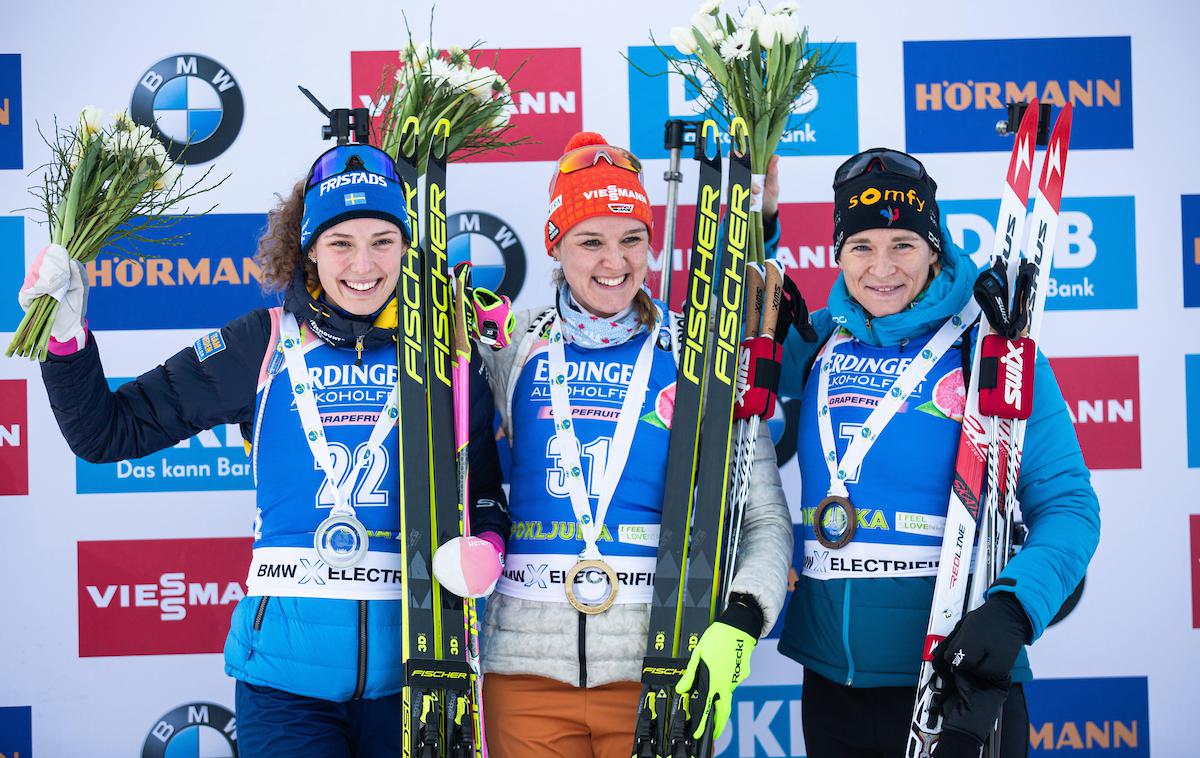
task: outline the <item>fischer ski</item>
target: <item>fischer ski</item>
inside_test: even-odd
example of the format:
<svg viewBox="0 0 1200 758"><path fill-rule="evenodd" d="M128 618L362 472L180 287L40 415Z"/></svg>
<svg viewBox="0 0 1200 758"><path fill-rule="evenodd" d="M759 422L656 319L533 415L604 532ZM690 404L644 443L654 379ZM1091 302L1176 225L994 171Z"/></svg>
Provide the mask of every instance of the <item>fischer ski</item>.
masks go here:
<svg viewBox="0 0 1200 758"><path fill-rule="evenodd" d="M699 738L693 737L707 692L707 671L701 667L693 692L683 698L673 691L701 634L714 619L723 602L721 569L727 528L733 419L742 329L747 245L749 240L750 158L748 149L738 150L736 144L749 145L744 121L736 118L730 128L735 147L731 149L726 243L718 261L716 248L720 223L720 149L712 159L707 154L709 132L716 136L715 124L706 120L696 141L696 158L701 163L694 237L677 374L676 402L669 445L661 528L647 648L633 754L636 758L707 756L712 753L712 720Z"/></svg>

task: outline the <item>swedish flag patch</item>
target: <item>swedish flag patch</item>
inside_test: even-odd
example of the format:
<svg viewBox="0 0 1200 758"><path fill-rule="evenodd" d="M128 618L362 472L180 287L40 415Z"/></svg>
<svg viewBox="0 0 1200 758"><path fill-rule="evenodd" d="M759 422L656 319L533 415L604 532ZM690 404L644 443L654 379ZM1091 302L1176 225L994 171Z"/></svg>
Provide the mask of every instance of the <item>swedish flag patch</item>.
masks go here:
<svg viewBox="0 0 1200 758"><path fill-rule="evenodd" d="M200 362L202 362L213 355L222 351L227 347L219 330L206 335L194 343L194 348Z"/></svg>

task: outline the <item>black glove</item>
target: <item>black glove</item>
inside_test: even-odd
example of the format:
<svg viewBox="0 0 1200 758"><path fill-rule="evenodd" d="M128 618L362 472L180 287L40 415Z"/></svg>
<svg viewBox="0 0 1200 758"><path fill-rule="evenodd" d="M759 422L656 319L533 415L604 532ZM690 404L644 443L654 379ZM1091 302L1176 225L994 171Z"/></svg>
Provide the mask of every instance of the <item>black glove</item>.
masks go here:
<svg viewBox="0 0 1200 758"><path fill-rule="evenodd" d="M795 327L804 340L808 342L817 342L818 336L811 324L809 309L798 287L791 277L784 275L783 280L783 291L780 306L775 337L778 342L783 343L786 339L789 327Z"/></svg>
<svg viewBox="0 0 1200 758"><path fill-rule="evenodd" d="M978 758L984 741L991 735L1012 683L1011 671L1019 652L1032 638L1032 628L1027 615L1013 593L999 592L991 596L982 606L966 615L943 642L933 652L933 666L943 683L943 730L936 752L937 758Z"/></svg>

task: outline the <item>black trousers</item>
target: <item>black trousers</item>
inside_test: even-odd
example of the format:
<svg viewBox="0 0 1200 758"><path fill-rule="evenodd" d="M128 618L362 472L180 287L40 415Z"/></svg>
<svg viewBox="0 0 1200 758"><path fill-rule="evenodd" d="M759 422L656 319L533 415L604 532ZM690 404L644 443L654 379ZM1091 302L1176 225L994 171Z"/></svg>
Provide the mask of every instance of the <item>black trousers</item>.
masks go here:
<svg viewBox="0 0 1200 758"><path fill-rule="evenodd" d="M802 723L808 758L903 758L915 699L915 688L901 687L854 688L841 685L805 669L802 698ZM1016 683L1010 692L1004 708L1001 729L1001 758L1027 758L1029 742L1029 723L1027 706L1022 686Z"/></svg>

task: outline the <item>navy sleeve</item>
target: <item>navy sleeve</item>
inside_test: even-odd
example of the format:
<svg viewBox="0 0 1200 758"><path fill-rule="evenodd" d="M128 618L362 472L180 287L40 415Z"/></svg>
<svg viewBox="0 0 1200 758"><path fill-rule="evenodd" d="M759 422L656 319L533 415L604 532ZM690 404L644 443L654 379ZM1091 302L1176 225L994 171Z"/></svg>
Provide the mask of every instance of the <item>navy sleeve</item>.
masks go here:
<svg viewBox="0 0 1200 758"><path fill-rule="evenodd" d="M496 441L494 400L488 383L486 370L476 351L472 356L470 376L470 434L468 446L471 507L471 532L477 535L487 531L496 532L507 541L511 524L507 509L507 501L502 485L503 479Z"/></svg>
<svg viewBox="0 0 1200 758"><path fill-rule="evenodd" d="M105 463L141 457L174 445L204 430L228 423L250 424L254 413L257 379L270 334L269 313L260 308L228 324L220 330L220 350L208 349L203 360L193 346L185 348L157 367L111 392L106 381L94 333L83 350L65 357L50 356L40 367L55 418L72 452L88 462Z"/></svg>

